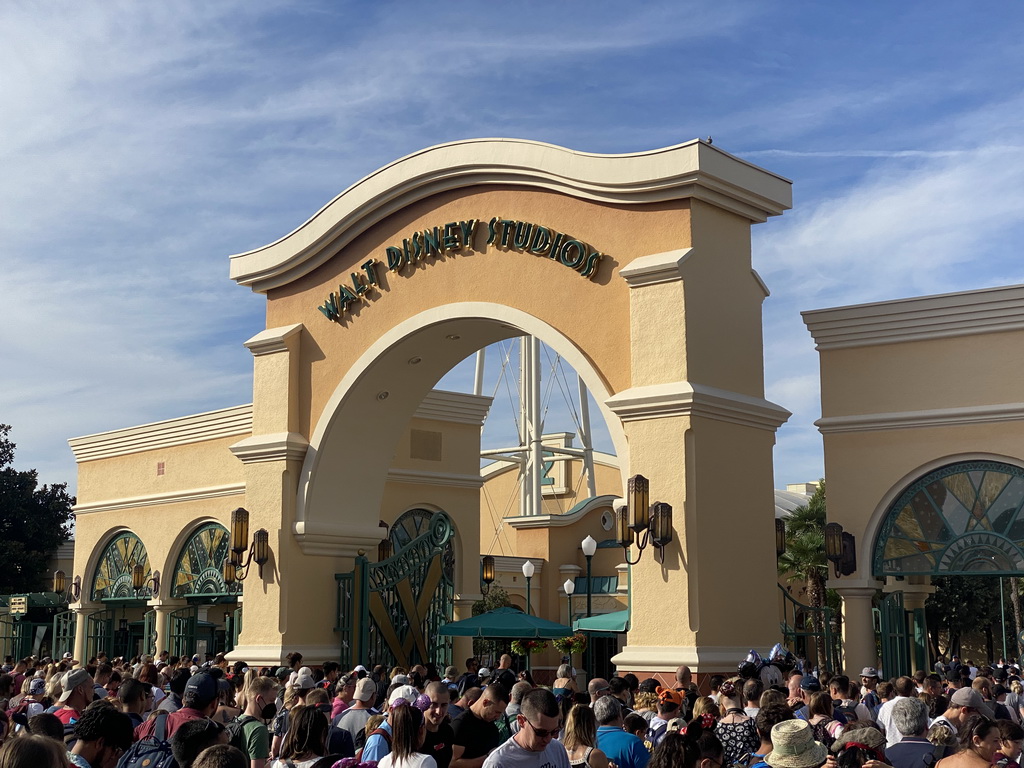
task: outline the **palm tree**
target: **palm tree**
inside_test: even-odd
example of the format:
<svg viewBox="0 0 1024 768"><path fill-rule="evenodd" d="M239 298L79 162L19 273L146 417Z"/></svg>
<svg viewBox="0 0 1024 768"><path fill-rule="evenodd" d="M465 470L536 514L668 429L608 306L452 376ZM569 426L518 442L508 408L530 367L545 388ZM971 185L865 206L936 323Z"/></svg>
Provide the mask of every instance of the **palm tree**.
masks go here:
<svg viewBox="0 0 1024 768"><path fill-rule="evenodd" d="M801 582L806 584L807 601L812 610L812 626L821 639L816 645L818 667L824 670L827 666L827 655L824 641L824 614L828 561L825 553L824 528L826 520L825 509L825 484L823 479L807 504L795 508L786 520L786 551L777 559L778 574L785 577L790 583Z"/></svg>

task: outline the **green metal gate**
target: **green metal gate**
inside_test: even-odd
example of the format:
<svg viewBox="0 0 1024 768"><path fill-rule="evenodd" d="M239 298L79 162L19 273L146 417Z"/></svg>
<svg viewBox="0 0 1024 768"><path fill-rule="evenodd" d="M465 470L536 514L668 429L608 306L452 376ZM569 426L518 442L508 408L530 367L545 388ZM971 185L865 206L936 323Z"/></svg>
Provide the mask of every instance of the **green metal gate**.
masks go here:
<svg viewBox="0 0 1024 768"><path fill-rule="evenodd" d="M779 585L782 598L782 619L780 626L785 646L815 664L817 657L816 649L820 645L824 647L827 671L834 672L842 669L842 651L839 634L834 631L832 610L828 607L815 608L797 601L783 586Z"/></svg>
<svg viewBox="0 0 1024 768"><path fill-rule="evenodd" d="M51 656L55 659L59 659L67 652L74 653L74 649L77 626L76 614L72 611L55 614L53 621L53 644Z"/></svg>
<svg viewBox="0 0 1024 768"><path fill-rule="evenodd" d="M896 591L884 596L879 606L882 654L882 667L887 678L911 674L910 653L910 640L908 628L908 613L904 607L903 592Z"/></svg>
<svg viewBox="0 0 1024 768"><path fill-rule="evenodd" d="M454 531L450 518L443 511L430 514L425 532L410 541L390 558L371 564L365 556L357 557L353 573L336 575L338 618L336 627L341 636L340 659L346 668L370 661L390 666L433 662L441 669L451 661L451 638L438 636L437 628L452 620L454 593L452 548L450 544Z"/></svg>
<svg viewBox="0 0 1024 768"><path fill-rule="evenodd" d="M113 653L114 628L114 612L110 610L101 610L88 615L86 621L86 644L85 659L80 660L84 662L96 656L102 651L109 654Z"/></svg>
<svg viewBox="0 0 1024 768"><path fill-rule="evenodd" d="M242 630L242 606L239 605L234 611L225 614L225 652L231 652L238 644L239 636Z"/></svg>
<svg viewBox="0 0 1024 768"><path fill-rule="evenodd" d="M169 615L170 633L170 654L182 657L190 657L195 653L197 642L197 609L194 605L171 612Z"/></svg>
<svg viewBox="0 0 1024 768"><path fill-rule="evenodd" d="M27 657L32 653L31 649L32 645L31 625L24 621L15 619L9 614L0 614L0 655L5 656L9 655L19 659Z"/></svg>
<svg viewBox="0 0 1024 768"><path fill-rule="evenodd" d="M157 635L156 620L157 612L152 609L144 613L143 618L143 626L142 653L152 655L155 657L158 652L156 648Z"/></svg>

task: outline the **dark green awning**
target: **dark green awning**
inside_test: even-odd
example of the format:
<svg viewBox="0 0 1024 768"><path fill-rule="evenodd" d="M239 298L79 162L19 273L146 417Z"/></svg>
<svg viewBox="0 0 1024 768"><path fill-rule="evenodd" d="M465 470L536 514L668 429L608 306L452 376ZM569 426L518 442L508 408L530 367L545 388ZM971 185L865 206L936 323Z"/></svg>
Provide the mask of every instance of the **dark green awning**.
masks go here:
<svg viewBox="0 0 1024 768"><path fill-rule="evenodd" d="M575 630L598 632L616 632L620 633L628 631L629 615L628 609L614 612L602 614L576 620L573 625Z"/></svg>

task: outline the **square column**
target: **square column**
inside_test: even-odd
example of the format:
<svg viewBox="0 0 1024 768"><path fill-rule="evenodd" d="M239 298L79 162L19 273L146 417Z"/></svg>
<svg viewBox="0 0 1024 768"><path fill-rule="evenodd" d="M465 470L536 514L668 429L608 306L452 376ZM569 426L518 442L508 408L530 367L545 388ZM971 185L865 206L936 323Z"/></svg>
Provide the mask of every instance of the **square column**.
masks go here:
<svg viewBox="0 0 1024 768"><path fill-rule="evenodd" d="M631 388L611 396L606 405L622 419L629 446L629 457L622 457L626 475L641 474L650 480L650 501L671 503L673 536L661 564L650 547L632 569L631 621L627 647L613 659L620 672L669 673L682 663L701 673L733 670L751 647L769 647L777 640L778 624L775 572L772 453L777 428L790 416L788 411L764 399L760 311L767 291L749 266L749 221L693 200L691 204L691 247L636 259L618 273L630 286Z"/></svg>

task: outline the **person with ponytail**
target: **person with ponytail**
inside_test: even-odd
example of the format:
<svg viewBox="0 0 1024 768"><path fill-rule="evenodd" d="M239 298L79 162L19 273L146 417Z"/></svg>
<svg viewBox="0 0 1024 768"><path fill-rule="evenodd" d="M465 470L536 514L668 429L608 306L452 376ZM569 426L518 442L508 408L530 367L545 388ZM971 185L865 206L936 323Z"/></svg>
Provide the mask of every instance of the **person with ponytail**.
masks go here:
<svg viewBox="0 0 1024 768"><path fill-rule="evenodd" d="M724 747L711 729L703 727L700 719L696 719L680 731L667 733L655 749L647 768L724 768Z"/></svg>
<svg viewBox="0 0 1024 768"><path fill-rule="evenodd" d="M732 765L745 755L752 753L760 744L754 719L745 713L742 693L733 681L727 680L720 685L719 694L720 719L714 727L715 734L724 746L725 765Z"/></svg>
<svg viewBox="0 0 1024 768"><path fill-rule="evenodd" d="M378 761L378 768L438 768L434 757L418 752L425 739L426 726L422 710L415 706L408 704L404 698L393 704L389 717L392 731L390 752Z"/></svg>

